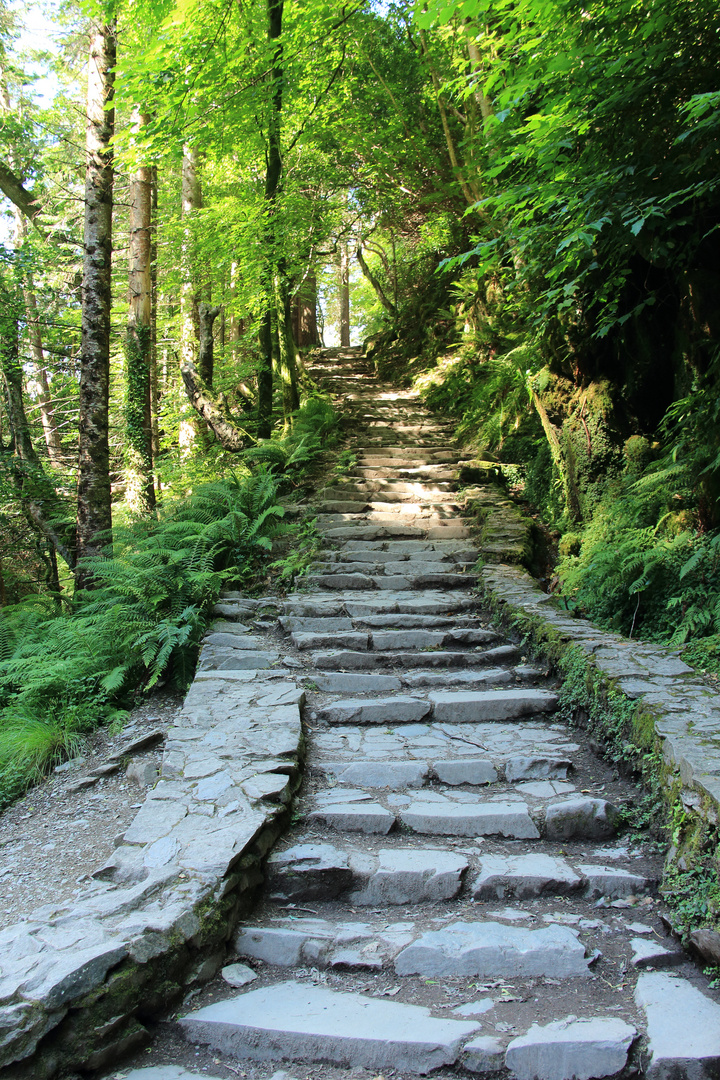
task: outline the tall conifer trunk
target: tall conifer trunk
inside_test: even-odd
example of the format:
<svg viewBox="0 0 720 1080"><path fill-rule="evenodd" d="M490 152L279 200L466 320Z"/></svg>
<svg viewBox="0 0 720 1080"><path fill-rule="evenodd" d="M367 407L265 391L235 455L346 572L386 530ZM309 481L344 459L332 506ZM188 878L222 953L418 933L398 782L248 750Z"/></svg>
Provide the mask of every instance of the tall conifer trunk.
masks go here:
<svg viewBox="0 0 720 1080"><path fill-rule="evenodd" d="M127 378L125 407L127 459L126 476L126 494L130 508L140 513L151 513L155 506L153 467L151 402L152 309L151 248L152 202L152 170L150 166L140 166L132 176L130 189L129 268L129 306L126 348ZM135 116L138 126L147 123L147 116Z"/></svg>
<svg viewBox="0 0 720 1080"><path fill-rule="evenodd" d="M112 522L108 428L113 186L113 161L111 143L114 127L114 110L105 106L113 100L116 30L114 22L93 27L89 54L86 141L86 166L79 423L79 446L77 522L77 549L80 557L98 554L103 546L98 534L109 531ZM81 570L76 577L76 587L84 588L93 584L88 574Z"/></svg>

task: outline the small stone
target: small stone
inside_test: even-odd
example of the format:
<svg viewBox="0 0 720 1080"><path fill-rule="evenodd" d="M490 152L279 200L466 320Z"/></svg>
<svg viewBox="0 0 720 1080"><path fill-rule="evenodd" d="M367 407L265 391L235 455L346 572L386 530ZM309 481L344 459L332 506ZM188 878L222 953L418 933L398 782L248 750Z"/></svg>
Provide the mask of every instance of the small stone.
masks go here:
<svg viewBox="0 0 720 1080"><path fill-rule="evenodd" d="M255 971L247 965L240 963L235 963L223 967L221 971L221 975L225 982L235 988L239 988L250 983L256 979L257 975Z"/></svg>
<svg viewBox="0 0 720 1080"><path fill-rule="evenodd" d="M496 1003L494 999L490 998L484 998L479 1000L462 1004L451 1010L452 1015L467 1017L477 1017L492 1009Z"/></svg>
<svg viewBox="0 0 720 1080"><path fill-rule="evenodd" d="M706 963L716 966L720 966L720 932L711 929L703 928L692 931L690 935L690 943L697 951Z"/></svg>
<svg viewBox="0 0 720 1080"><path fill-rule="evenodd" d="M488 1036L480 1036L465 1045L463 1054L462 1063L468 1071L476 1074L495 1073L503 1069L504 1061L504 1045L499 1039Z"/></svg>
<svg viewBox="0 0 720 1080"><path fill-rule="evenodd" d="M605 838L614 834L619 811L610 803L601 799L573 799L553 804L547 807L545 825L545 837L550 840L591 839Z"/></svg>
<svg viewBox="0 0 720 1080"><path fill-rule="evenodd" d="M67 785L66 791L69 793L73 793L93 787L98 783L99 776L87 775L79 778L75 781Z"/></svg>
<svg viewBox="0 0 720 1080"><path fill-rule="evenodd" d="M161 743L165 738L165 732L157 729L126 743L117 751L110 755L110 761L115 761L127 756L131 756L144 751Z"/></svg>
<svg viewBox="0 0 720 1080"><path fill-rule="evenodd" d="M655 941L641 938L633 938L630 943L633 950L632 965L637 968L664 968L674 966L684 962L685 954L678 950L668 950Z"/></svg>
<svg viewBox="0 0 720 1080"><path fill-rule="evenodd" d="M137 784L142 787L147 787L152 785L157 781L158 773L156 766L150 762L132 762L128 767L126 771L126 777Z"/></svg>
<svg viewBox="0 0 720 1080"><path fill-rule="evenodd" d="M568 770L572 768L572 763L569 759L544 755L516 756L506 761L506 779L510 782L545 779L566 779Z"/></svg>

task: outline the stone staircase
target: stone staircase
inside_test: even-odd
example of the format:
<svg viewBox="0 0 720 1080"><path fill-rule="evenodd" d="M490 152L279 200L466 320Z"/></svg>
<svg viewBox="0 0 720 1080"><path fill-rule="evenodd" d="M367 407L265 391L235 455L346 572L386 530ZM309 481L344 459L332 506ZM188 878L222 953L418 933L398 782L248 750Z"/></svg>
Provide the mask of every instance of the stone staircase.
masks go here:
<svg viewBox="0 0 720 1080"><path fill-rule="evenodd" d="M314 369L347 412L352 462L317 495L317 526L323 538L322 555L297 592L278 604L277 621L264 618L239 595L229 594L217 608L221 620L203 650L199 674L269 667L281 656L305 689L306 778L293 827L268 860L265 887L253 916L236 929L223 975L207 985L175 1023L160 1025L154 1045L127 1080L183 1080L195 1076L329 1080L493 1073L524 1080L565 1080L637 1074L660 1080L720 1077L720 1008L701 974L663 930L656 891L662 859L654 845L622 834L622 815L640 793L595 755L584 735L557 720L558 686L491 626L474 590L477 558L500 562L523 544L519 529L510 525L481 536L457 481L461 457L448 424L430 418L414 395L376 383L366 362L350 349ZM481 501L503 498L486 488Z"/></svg>

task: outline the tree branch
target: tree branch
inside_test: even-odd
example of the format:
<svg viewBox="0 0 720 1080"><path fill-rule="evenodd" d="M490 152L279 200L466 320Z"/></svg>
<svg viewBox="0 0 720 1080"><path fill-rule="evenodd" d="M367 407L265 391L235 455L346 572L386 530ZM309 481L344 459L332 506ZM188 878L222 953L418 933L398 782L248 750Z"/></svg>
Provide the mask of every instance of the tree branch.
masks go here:
<svg viewBox="0 0 720 1080"><path fill-rule="evenodd" d="M223 448L234 453L246 448L249 438L248 433L234 425L225 415L218 398L204 385L194 364L189 361L185 361L179 366L188 398L192 406L214 433Z"/></svg>

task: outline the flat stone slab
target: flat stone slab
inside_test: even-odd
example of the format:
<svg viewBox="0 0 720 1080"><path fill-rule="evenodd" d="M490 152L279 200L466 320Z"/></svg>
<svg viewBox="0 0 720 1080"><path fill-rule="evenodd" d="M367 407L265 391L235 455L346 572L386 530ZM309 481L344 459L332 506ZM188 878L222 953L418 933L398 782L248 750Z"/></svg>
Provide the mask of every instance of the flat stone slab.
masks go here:
<svg viewBox="0 0 720 1080"><path fill-rule="evenodd" d="M541 853L526 855L505 857L498 855L483 856L480 862L480 872L472 886L472 894L475 899L500 899L507 897L522 899L548 894L564 895L580 889L584 883L582 878L562 859Z"/></svg>
<svg viewBox="0 0 720 1080"><path fill-rule="evenodd" d="M319 821L340 831L357 832L386 835L391 829L395 823L395 816L377 803L367 802L342 804L341 803L315 810L307 815L307 821Z"/></svg>
<svg viewBox="0 0 720 1080"><path fill-rule="evenodd" d="M636 1035L635 1029L619 1018L599 1018L583 1019L569 1018L543 1026L533 1025L526 1034L515 1039L508 1045L505 1057L506 1066L517 1080L587 1080L615 1075L625 1067L630 1046Z"/></svg>
<svg viewBox="0 0 720 1080"><path fill-rule="evenodd" d="M420 721L431 714L431 706L427 701L405 695L397 694L389 697L361 699L348 699L337 701L318 710L319 717L329 723L367 724L411 723Z"/></svg>
<svg viewBox="0 0 720 1080"><path fill-rule="evenodd" d="M458 1058L463 1042L478 1029L476 1024L456 1020L434 1019L427 1008L378 999L359 994L338 992L322 986L290 981L246 993L206 1007L178 1021L188 1041L208 1045L235 1058L258 1061L289 1060L327 1063L341 1067L409 1071L423 1075L444 1065L452 1065Z"/></svg>
<svg viewBox="0 0 720 1080"><path fill-rule="evenodd" d="M720 1068L720 1005L705 995L685 979L665 973L644 973L638 979L635 992L635 1001L643 1010L647 1019L648 1059L643 1074L650 1080L674 1080L681 1077L690 1080L710 1080L718 1075Z"/></svg>
<svg viewBox="0 0 720 1080"><path fill-rule="evenodd" d="M588 966L584 947L569 927L553 925L533 930L490 921L486 922L457 922L438 930L426 933L399 953L395 960L395 969L398 975L445 976L492 976L523 977L542 976L560 978L588 975Z"/></svg>
<svg viewBox="0 0 720 1080"><path fill-rule="evenodd" d="M496 768L490 759L476 758L456 759L443 761L435 760L433 764L433 770L438 780L445 784L452 786L467 784L475 786L479 786L497 782L498 777Z"/></svg>
<svg viewBox="0 0 720 1080"><path fill-rule="evenodd" d="M537 713L552 711L557 708L558 699L555 693L542 690L507 690L491 691L441 691L431 692L428 696L434 707L433 714L436 721L456 723L495 720L503 721Z"/></svg>
<svg viewBox="0 0 720 1080"><path fill-rule="evenodd" d="M633 950L632 965L639 969L648 968L653 969L673 967L685 962L687 958L685 953L679 950L669 950L663 947L655 939L633 938L630 943Z"/></svg>
<svg viewBox="0 0 720 1080"><path fill-rule="evenodd" d="M436 835L482 836L491 835L501 835L513 838L538 839L540 834L528 811L527 804L520 802L489 802L476 805L447 805L419 800L400 812L400 821L417 833Z"/></svg>
<svg viewBox="0 0 720 1080"><path fill-rule="evenodd" d="M123 1075L125 1080L220 1080L219 1077L211 1076L204 1072L202 1074L188 1070L176 1065L166 1065L162 1066L153 1066L133 1070Z"/></svg>
<svg viewBox="0 0 720 1080"><path fill-rule="evenodd" d="M643 876L634 874L622 868L591 864L579 864L577 868L586 880L586 886L589 897L594 898L602 896L609 896L616 899L628 897L634 895L642 895L650 891L656 883Z"/></svg>
<svg viewBox="0 0 720 1080"><path fill-rule="evenodd" d="M410 904L445 901L455 898L460 891L464 874L468 867L468 860L462 855L437 849L407 849L382 849L377 853L378 861L377 869L370 876L364 888L350 895L349 902L363 905Z"/></svg>
<svg viewBox="0 0 720 1080"><path fill-rule="evenodd" d="M430 767L426 761L356 761L354 762L338 762L324 763L320 766L324 772L332 774L340 785L347 784L364 788L380 788L394 791L422 787L430 772Z"/></svg>

